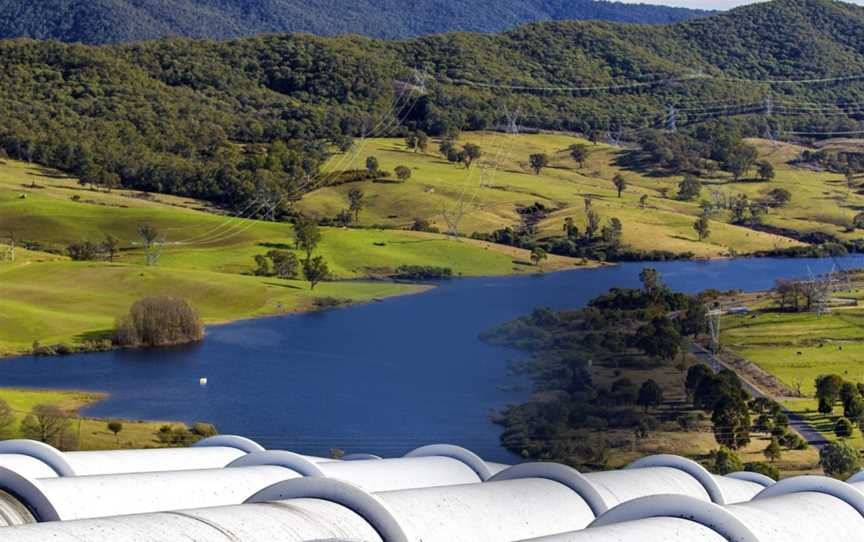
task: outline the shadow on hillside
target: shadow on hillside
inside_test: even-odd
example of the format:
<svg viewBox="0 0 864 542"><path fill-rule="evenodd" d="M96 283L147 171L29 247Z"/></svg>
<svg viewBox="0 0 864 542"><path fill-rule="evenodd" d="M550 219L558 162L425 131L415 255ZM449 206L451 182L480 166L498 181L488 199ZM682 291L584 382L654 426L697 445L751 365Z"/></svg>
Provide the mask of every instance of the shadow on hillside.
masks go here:
<svg viewBox="0 0 864 542"><path fill-rule="evenodd" d="M37 167L35 173L31 171L26 172L28 175L45 177L49 178L58 179L70 179L71 177L56 171L40 167Z"/></svg>
<svg viewBox="0 0 864 542"><path fill-rule="evenodd" d="M672 175L665 172L653 169L652 164L647 158L644 153L637 151L626 151L618 154L612 163L617 167L626 171L637 173L650 178L658 178L671 177Z"/></svg>
<svg viewBox="0 0 864 542"><path fill-rule="evenodd" d="M264 242L262 243L258 243L258 246L271 249L278 250L292 250L295 246L284 243L280 243Z"/></svg>
<svg viewBox="0 0 864 542"><path fill-rule="evenodd" d="M282 287L283 288L298 290L305 290L305 288L291 284L274 282L266 282L263 284L270 286Z"/></svg>

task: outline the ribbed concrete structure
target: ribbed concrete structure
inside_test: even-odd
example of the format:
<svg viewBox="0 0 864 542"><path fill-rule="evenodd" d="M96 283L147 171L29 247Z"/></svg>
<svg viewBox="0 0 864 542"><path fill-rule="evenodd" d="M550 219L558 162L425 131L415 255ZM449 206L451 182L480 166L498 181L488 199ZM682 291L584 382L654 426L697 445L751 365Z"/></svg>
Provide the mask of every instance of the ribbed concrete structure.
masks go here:
<svg viewBox="0 0 864 542"><path fill-rule="evenodd" d="M864 473L845 482L813 476L791 478L778 483L752 472L716 477L691 460L665 455L646 457L619 471L584 473L553 463L529 463L512 466L489 463L464 448L446 445L425 446L398 458L384 459L361 453L337 461L263 448L240 437L216 437L189 449L62 453L44 445L23 441L0 443L0 524L10 525L0 529L3 541L105 542L193 540L197 542L291 542L333 540L384 542L729 542L786 542L797 540L864 541Z"/></svg>

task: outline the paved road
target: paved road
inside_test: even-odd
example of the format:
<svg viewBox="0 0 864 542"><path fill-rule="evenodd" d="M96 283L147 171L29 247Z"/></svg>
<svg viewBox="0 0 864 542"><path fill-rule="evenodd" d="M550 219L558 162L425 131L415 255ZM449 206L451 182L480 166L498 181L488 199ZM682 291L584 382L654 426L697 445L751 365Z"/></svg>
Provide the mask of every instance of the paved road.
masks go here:
<svg viewBox="0 0 864 542"><path fill-rule="evenodd" d="M801 416L788 410L784 407L783 410L789 418L791 427L797 432L812 446L818 450L827 442L822 434L817 430L806 420ZM691 343L691 353L704 364L716 372L719 372L724 369L735 371L716 356L700 345L695 343ZM746 391L754 397L776 399L765 393L753 383L743 377L739 373L739 377Z"/></svg>

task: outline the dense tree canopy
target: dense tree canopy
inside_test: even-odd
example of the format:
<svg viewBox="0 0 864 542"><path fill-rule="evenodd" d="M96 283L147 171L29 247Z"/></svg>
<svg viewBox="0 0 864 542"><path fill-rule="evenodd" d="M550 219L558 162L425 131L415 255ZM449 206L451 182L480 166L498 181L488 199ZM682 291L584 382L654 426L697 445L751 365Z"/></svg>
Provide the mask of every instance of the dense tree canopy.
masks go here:
<svg viewBox="0 0 864 542"><path fill-rule="evenodd" d="M635 5L624 6L617 2L586 0L551 2L540 0L482 0L470 2L451 0L405 2L377 2L373 0L328 0L316 2L303 2L299 0L149 0L41 0L37 2L22 0L7 0L0 4L0 38L23 36L72 42L103 43L150 39L168 36L223 38L278 32L307 32L322 35L353 33L385 38L397 38L448 31L500 31L531 21L557 19L595 19L639 23L668 23L700 15L702 11L661 6Z"/></svg>
<svg viewBox="0 0 864 542"><path fill-rule="evenodd" d="M275 35L224 42L177 39L101 47L23 40L0 41L0 149L10 156L59 168L105 188L118 186L195 196L238 209L258 209L262 201L274 216L288 212L287 203L329 180L319 169L329 153L349 148L354 137L384 135L444 134L506 125L505 110L520 109L523 126L581 131L597 139L608 133L641 140L655 157L684 172L722 167L740 178L753 174L756 164L752 149L740 141L743 136L763 134L766 128L826 130L859 128L856 110L844 116L845 104L864 101L864 83L850 80L784 88L783 101L825 104L825 112L768 118L759 108L688 118L683 110L678 135L643 132L663 119L670 103L763 102L766 85L741 79L830 77L864 70L863 8L825 0L779 0L708 18L657 27L567 21L531 24L502 34L445 34L392 43L357 37L321 38L309 35ZM468 166L479 156L479 148L449 148L448 155ZM538 93L531 89L553 87L615 87L601 90ZM429 75L422 87L415 86L417 68ZM713 115L726 121L706 125ZM54 0L55 4L79 5L71 1Z"/></svg>

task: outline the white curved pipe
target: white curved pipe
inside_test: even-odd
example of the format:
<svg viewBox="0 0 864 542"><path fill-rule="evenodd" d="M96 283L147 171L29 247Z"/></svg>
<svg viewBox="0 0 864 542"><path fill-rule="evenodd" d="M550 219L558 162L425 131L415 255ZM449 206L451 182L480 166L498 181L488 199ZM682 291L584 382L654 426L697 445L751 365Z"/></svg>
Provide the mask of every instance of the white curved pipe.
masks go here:
<svg viewBox="0 0 864 542"><path fill-rule="evenodd" d="M18 542L153 542L184 540L199 542L307 542L311 540L384 542L367 521L346 507L326 501L309 499L283 503L240 505L172 513L147 514L132 516L63 522L56 522L3 529L3 539Z"/></svg>
<svg viewBox="0 0 864 542"><path fill-rule="evenodd" d="M62 452L46 444L29 440L13 440L0 442L0 466L16 472L28 478L52 478L62 476L80 476L207 469L224 467L249 454L265 452L264 448L248 438L231 435L219 435L204 439L187 448L165 448ZM314 463L336 462L336 460L313 456L302 456Z"/></svg>
<svg viewBox="0 0 864 542"><path fill-rule="evenodd" d="M700 483L712 503L719 504L729 504L748 501L753 498L772 481L766 477L755 477L738 474L734 477L719 476L712 474L700 464L689 459L673 455L661 454L642 458L628 465L625 470L653 468L661 468L676 469L687 474ZM686 494L699 497L691 492L672 492L676 494Z"/></svg>
<svg viewBox="0 0 864 542"><path fill-rule="evenodd" d="M530 478L431 488L392 491L370 494L353 485L326 478L296 478L263 491L253 499L265 501L236 506L53 523L8 528L2 531L4 542L74 542L92 542L190 540L201 542L298 542L302 540L349 540L401 542L506 542L584 527L595 517L587 505L571 488L553 480ZM281 496L287 500L270 501Z"/></svg>
<svg viewBox="0 0 864 542"><path fill-rule="evenodd" d="M493 480L482 483L381 492L373 494L376 514L388 516L387 525L398 525L399 531L396 536L388 536L382 532L385 539L430 542L501 542L546 535L587 526L595 517L588 503L568 485L551 479L535 478ZM279 483L250 498L251 503L314 498L330 499L343 486L348 494L359 488L332 479L306 478Z"/></svg>
<svg viewBox="0 0 864 542"><path fill-rule="evenodd" d="M33 517L7 518L5 524L81 519L240 504L256 493L278 482L301 477L334 478L354 483L369 492L432 486L446 486L477 483L481 481L473 469L458 459L433 456L315 463L303 456L283 451L262 451L243 455L225 468L85 476L75 476L38 479L23 477L12 471L0 467L0 489L16 497L5 499L10 507L20 503L33 512ZM0 513L0 526L5 520Z"/></svg>
<svg viewBox="0 0 864 542"><path fill-rule="evenodd" d="M846 484L821 477L800 477L789 479L784 488L780 483L767 489L761 496L749 502L723 506L704 502L690 497L666 495L636 499L614 508L596 520L585 530L561 534L538 539L543 542L615 542L637 540L641 542L688 542L689 538L682 538L676 529L689 533L693 540L712 541L716 539L740 542L789 542L795 540L860 540L864 527L864 517L858 507L858 491ZM715 535L708 534L706 530L714 531Z"/></svg>
<svg viewBox="0 0 864 542"><path fill-rule="evenodd" d="M370 492L375 492L413 488L447 486L482 482L475 471L460 461L447 457L428 456L430 457L409 457L374 460L359 460L320 464L319 467L326 477L351 482Z"/></svg>
<svg viewBox="0 0 864 542"><path fill-rule="evenodd" d="M628 522L574 532L553 535L525 540L520 542L676 542L729 542L729 540L711 528L689 520L683 519L662 517L664 518L649 518L632 522Z"/></svg>
<svg viewBox="0 0 864 542"><path fill-rule="evenodd" d="M29 440L13 440L0 442L0 466L31 478L51 478L61 476L74 476L201 469L223 467L247 453L264 450L261 446L246 438L228 435L221 435L201 440L190 448L162 448L127 450L62 452L46 444Z"/></svg>
<svg viewBox="0 0 864 542"><path fill-rule="evenodd" d="M13 496L30 511L38 522L69 520L239 504L255 493L275 483L301 476L293 470L276 466L256 466L242 468L140 473L35 479L27 479L0 468L0 489Z"/></svg>

